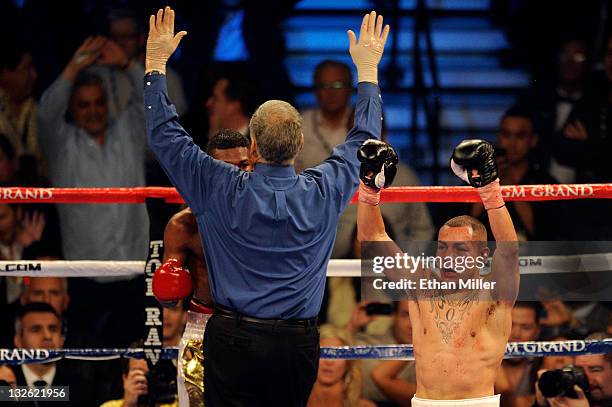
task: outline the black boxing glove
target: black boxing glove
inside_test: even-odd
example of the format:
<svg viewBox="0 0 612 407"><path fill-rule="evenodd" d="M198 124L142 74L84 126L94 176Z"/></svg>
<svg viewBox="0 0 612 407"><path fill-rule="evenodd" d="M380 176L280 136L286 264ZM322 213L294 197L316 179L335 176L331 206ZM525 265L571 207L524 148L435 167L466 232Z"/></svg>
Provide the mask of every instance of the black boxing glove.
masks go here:
<svg viewBox="0 0 612 407"><path fill-rule="evenodd" d="M360 180L367 186L376 190L389 187L392 183L397 173L397 165L399 162L398 156L392 146L382 141L374 139L369 139L362 144L357 153L358 158L361 163L360 172Z"/></svg>
<svg viewBox="0 0 612 407"><path fill-rule="evenodd" d="M486 210L499 208L505 206L501 193L493 145L487 141L475 139L468 139L461 142L454 150L450 163L451 168L457 176L477 189ZM477 171L477 174L472 174L473 169Z"/></svg>
<svg viewBox="0 0 612 407"><path fill-rule="evenodd" d="M497 179L498 175L493 145L487 141L475 139L468 139L461 142L454 150L451 160L451 168L456 175L476 188L480 188L489 184ZM478 175L473 175L471 170L477 170Z"/></svg>

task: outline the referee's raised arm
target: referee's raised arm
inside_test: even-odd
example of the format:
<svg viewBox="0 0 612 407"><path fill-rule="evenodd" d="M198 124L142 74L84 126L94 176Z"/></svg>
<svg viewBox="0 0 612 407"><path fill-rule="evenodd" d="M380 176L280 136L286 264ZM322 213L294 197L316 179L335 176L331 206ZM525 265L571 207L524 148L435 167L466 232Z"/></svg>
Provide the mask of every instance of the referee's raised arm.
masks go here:
<svg viewBox="0 0 612 407"><path fill-rule="evenodd" d="M360 29L359 40L351 29L347 31L350 45L350 53L358 74L358 98L355 110L354 123L344 142L333 149L331 155L319 165L305 172L315 176L321 176L326 178L328 182L334 184L340 195L352 197L356 191L358 183L359 165L357 154L359 147L367 140L371 138L380 139L382 127L382 101L378 84L378 65L381 60L390 29L388 25L383 27L383 17L372 12L364 15ZM340 212L344 211L348 201L339 207Z"/></svg>
<svg viewBox="0 0 612 407"><path fill-rule="evenodd" d="M149 21L149 30L146 48L144 95L146 127L148 143L169 178L191 208L195 211L199 211L205 202L208 183L215 175L222 176L228 172L227 168L214 160L204 152L194 143L192 138L179 123L178 115L168 96L166 80L166 63L178 46L181 40L188 32L182 30L174 35L174 23L175 13L169 6L158 11L156 15L151 15Z"/></svg>

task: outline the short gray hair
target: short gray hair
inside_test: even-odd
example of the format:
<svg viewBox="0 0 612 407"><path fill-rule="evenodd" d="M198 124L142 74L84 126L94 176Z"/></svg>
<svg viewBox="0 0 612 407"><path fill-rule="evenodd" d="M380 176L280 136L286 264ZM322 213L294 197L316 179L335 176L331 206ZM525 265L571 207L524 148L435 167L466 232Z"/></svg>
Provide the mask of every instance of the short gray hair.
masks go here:
<svg viewBox="0 0 612 407"><path fill-rule="evenodd" d="M267 161L276 164L282 164L295 158L299 151L302 134L302 118L298 111L288 103L280 100L269 100L261 105L255 112L250 121L250 135L255 138L257 145L257 150L262 158Z"/></svg>

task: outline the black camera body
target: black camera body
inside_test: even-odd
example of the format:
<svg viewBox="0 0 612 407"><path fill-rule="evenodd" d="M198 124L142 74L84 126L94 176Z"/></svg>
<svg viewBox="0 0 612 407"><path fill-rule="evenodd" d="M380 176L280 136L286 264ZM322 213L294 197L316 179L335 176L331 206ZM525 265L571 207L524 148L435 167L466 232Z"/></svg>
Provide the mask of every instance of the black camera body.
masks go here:
<svg viewBox="0 0 612 407"><path fill-rule="evenodd" d="M547 398L552 397L559 397L578 398L573 385L578 385L583 391L588 400L590 397L590 390L588 380L583 369L572 365L569 365L561 369L547 371L542 374L538 381L538 385L543 396Z"/></svg>
<svg viewBox="0 0 612 407"><path fill-rule="evenodd" d="M146 373L147 384L148 388L148 394L138 398L138 406L154 406L158 404L172 404L177 398L177 370L172 361L163 359L161 360Z"/></svg>

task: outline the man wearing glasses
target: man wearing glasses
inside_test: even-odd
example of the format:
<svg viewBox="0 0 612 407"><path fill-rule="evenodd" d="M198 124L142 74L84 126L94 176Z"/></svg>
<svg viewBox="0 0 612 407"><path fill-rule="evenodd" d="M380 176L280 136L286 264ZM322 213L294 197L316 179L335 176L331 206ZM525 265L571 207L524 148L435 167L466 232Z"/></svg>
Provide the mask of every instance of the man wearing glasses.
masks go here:
<svg viewBox="0 0 612 407"><path fill-rule="evenodd" d="M297 156L295 164L296 170L300 172L307 168L315 167L328 157L335 146L344 142L347 133L353 125L353 109L350 102L352 94L354 93L352 72L348 65L338 61L326 60L318 64L314 72L315 95L319 106L302 112L303 122L304 148Z"/></svg>

